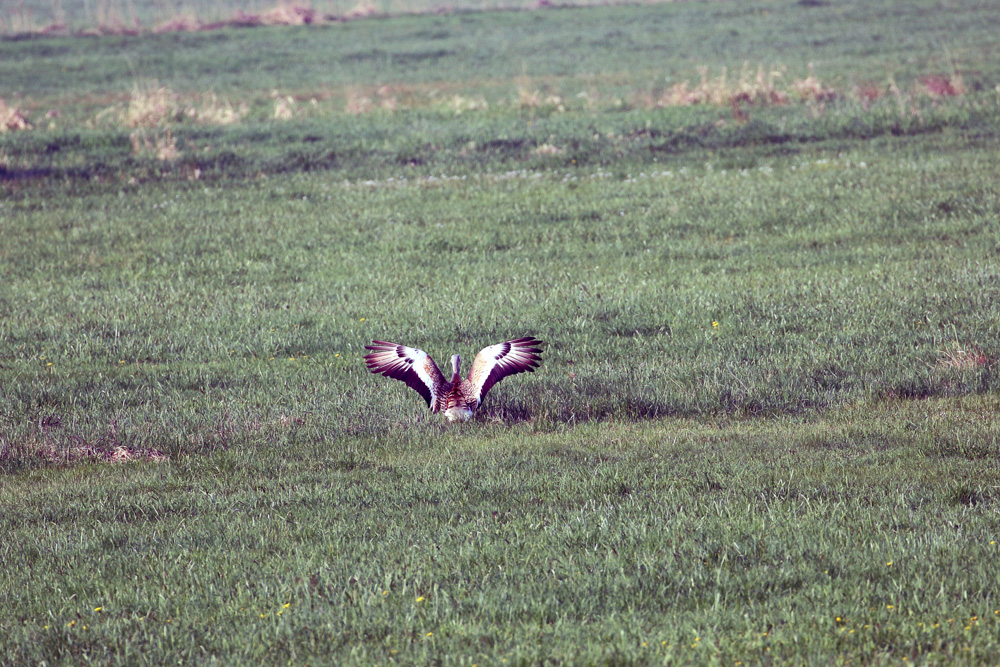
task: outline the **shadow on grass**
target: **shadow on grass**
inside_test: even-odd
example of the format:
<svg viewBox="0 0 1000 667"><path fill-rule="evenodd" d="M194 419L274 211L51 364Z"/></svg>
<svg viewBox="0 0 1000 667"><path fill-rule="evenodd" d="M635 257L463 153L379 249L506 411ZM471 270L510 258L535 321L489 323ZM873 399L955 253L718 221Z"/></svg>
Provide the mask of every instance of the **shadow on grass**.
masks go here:
<svg viewBox="0 0 1000 667"><path fill-rule="evenodd" d="M595 381L591 378L585 385L574 387L551 385L541 388L530 401L518 400L502 395L488 398L478 413L481 419L511 424L533 422L563 424L576 424L597 421L621 420L642 421L682 415L684 411L667 401L661 401L610 381Z"/></svg>
<svg viewBox="0 0 1000 667"><path fill-rule="evenodd" d="M478 411L479 418L485 421L513 424L529 422L534 418L535 414L531 408L524 402L513 400L487 400Z"/></svg>
<svg viewBox="0 0 1000 667"><path fill-rule="evenodd" d="M20 169L18 168L12 168L0 165L0 181L12 182L37 180L50 178L54 171L52 167L36 167Z"/></svg>

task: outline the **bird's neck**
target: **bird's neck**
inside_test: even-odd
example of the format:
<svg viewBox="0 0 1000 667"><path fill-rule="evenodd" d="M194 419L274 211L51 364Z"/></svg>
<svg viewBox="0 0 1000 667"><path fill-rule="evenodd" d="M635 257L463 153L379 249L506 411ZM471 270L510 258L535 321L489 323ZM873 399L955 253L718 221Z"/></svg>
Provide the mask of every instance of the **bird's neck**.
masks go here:
<svg viewBox="0 0 1000 667"><path fill-rule="evenodd" d="M456 383L460 382L460 356L456 354L452 358L452 364L453 370L452 383Z"/></svg>

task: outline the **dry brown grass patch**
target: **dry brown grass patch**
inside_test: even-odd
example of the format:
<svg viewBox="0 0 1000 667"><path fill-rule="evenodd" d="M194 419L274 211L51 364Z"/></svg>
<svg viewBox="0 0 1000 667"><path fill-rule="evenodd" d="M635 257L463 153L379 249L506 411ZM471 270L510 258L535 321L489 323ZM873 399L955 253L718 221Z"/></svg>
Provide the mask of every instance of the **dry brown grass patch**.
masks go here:
<svg viewBox="0 0 1000 667"><path fill-rule="evenodd" d="M145 461L159 463L169 461L168 455L154 448L133 446L120 443L112 433L95 443L80 442L69 446L57 444L48 437L45 428L40 428L35 435L17 444L2 442L0 448L0 461L38 461L52 465L65 465L90 462L116 464Z"/></svg>
<svg viewBox="0 0 1000 667"><path fill-rule="evenodd" d="M960 73L956 73L950 76L938 74L927 75L923 76L918 79L918 91L925 95L934 98L955 97L965 95L965 87L963 79Z"/></svg>
<svg viewBox="0 0 1000 667"><path fill-rule="evenodd" d="M135 85L128 103L123 107L112 107L101 114L115 116L121 124L133 128L148 128L167 127L182 121L190 121L202 124L215 125L226 125L238 122L244 118L248 112L247 104L243 102L235 105L213 93L206 93L197 98L184 100L169 88L154 84L145 86Z"/></svg>
<svg viewBox="0 0 1000 667"><path fill-rule="evenodd" d="M466 112L489 110L490 105L483 95L465 95L460 87L439 82L431 84L399 84L379 86L351 86L343 89L344 109L347 113L356 114L379 112L393 112L423 108L434 108L460 115Z"/></svg>
<svg viewBox="0 0 1000 667"><path fill-rule="evenodd" d="M708 67L699 68L699 80L695 83L688 79L675 83L659 93L647 92L634 94L631 99L634 105L649 108L679 106L705 106L730 107L737 120L746 120L746 114L743 108L747 106L778 106L796 102L804 102L818 107L837 98L839 94L834 88L823 85L810 64L807 77L786 81L786 66L771 68L759 65L755 69L745 62L737 76L732 76L726 67L717 75L713 75Z"/></svg>
<svg viewBox="0 0 1000 667"><path fill-rule="evenodd" d="M352 8L345 13L343 18L348 19L359 19L379 16L383 13L372 0L359 0Z"/></svg>
<svg viewBox="0 0 1000 667"><path fill-rule="evenodd" d="M777 82L783 75L783 67L776 70L766 70L761 64L753 74L748 65L744 64L740 74L735 80L730 80L727 68L723 68L718 77L711 77L708 66L699 69L700 81L695 85L686 80L672 85L654 101L654 106L691 106L696 105L725 106L743 102L753 103L783 104L788 102L788 94L778 88Z"/></svg>
<svg viewBox="0 0 1000 667"><path fill-rule="evenodd" d="M214 93L207 93L202 95L199 102L183 105L184 117L200 124L217 125L227 125L236 123L242 120L248 113L248 105L244 102L235 105L227 100L220 98Z"/></svg>
<svg viewBox="0 0 1000 667"><path fill-rule="evenodd" d="M277 120L292 120L296 115L297 107L295 99L289 95L282 95L279 91L275 90L270 94L274 104L273 118Z"/></svg>
<svg viewBox="0 0 1000 667"><path fill-rule="evenodd" d="M564 154L566 152L563 148L547 143L543 143L532 150L532 154L538 156L556 156Z"/></svg>
<svg viewBox="0 0 1000 667"><path fill-rule="evenodd" d="M141 157L153 157L162 161L175 160L180 154L175 138L170 127L161 128L157 127L151 128L142 127L137 129L130 134L130 141L134 155Z"/></svg>
<svg viewBox="0 0 1000 667"><path fill-rule="evenodd" d="M368 90L356 88L349 88L345 90L346 99L345 104L345 112L356 115L377 111L394 112L401 108L396 88L389 86L383 86L373 90Z"/></svg>
<svg viewBox="0 0 1000 667"><path fill-rule="evenodd" d="M129 102L120 115L121 122L128 127L135 128L148 128L163 127L174 121L178 112L177 95L168 88L160 86L152 86L134 86Z"/></svg>
<svg viewBox="0 0 1000 667"><path fill-rule="evenodd" d="M871 104L883 97L886 91L876 83L871 81L867 81L855 86L853 90L853 95L861 104L864 109L868 110Z"/></svg>
<svg viewBox="0 0 1000 667"><path fill-rule="evenodd" d="M19 109L8 105L4 99L0 98L0 133L4 133L10 131L25 130L29 130L33 127Z"/></svg>
<svg viewBox="0 0 1000 667"><path fill-rule="evenodd" d="M943 369L970 370L989 365L992 360L976 346L972 344L962 344L954 340L949 347L937 351L938 357L934 366Z"/></svg>
<svg viewBox="0 0 1000 667"><path fill-rule="evenodd" d="M173 32L195 32L202 29L203 25L197 17L191 14L184 14L162 22L153 27L152 32L158 34Z"/></svg>
<svg viewBox="0 0 1000 667"><path fill-rule="evenodd" d="M325 16L312 8L307 4L281 3L262 12L249 12L239 9L229 19L207 22L203 22L196 16L192 14L181 15L159 23L153 29L153 33L210 31L230 27L296 26L322 23L327 20Z"/></svg>
<svg viewBox="0 0 1000 667"><path fill-rule="evenodd" d="M449 110L458 115L468 111L478 111L488 109L489 105L483 96L466 97L460 94L455 94L449 100L447 105Z"/></svg>
<svg viewBox="0 0 1000 667"><path fill-rule="evenodd" d="M565 111L565 106L561 97L555 94L547 93L543 91L525 84L518 85L517 95L514 102L514 106L520 109L534 109L546 107L551 108L557 111Z"/></svg>
<svg viewBox="0 0 1000 667"><path fill-rule="evenodd" d="M322 19L322 16L310 7L304 5L283 3L260 14L261 25L267 26L282 25L304 25L316 23Z"/></svg>
<svg viewBox="0 0 1000 667"><path fill-rule="evenodd" d="M175 159L180 153L174 133L175 126L183 122L191 122L213 125L226 125L238 122L244 118L249 111L246 103L233 104L212 93L206 93L197 98L186 100L167 87L153 83L134 85L129 100L124 104L113 105L98 113L94 121L99 124L107 120L134 129L129 138L135 155L167 160Z"/></svg>
<svg viewBox="0 0 1000 667"><path fill-rule="evenodd" d="M790 88L801 101L817 103L823 103L835 100L838 96L837 92L832 88L823 85L815 74L811 63L809 66L809 75L803 79L799 79L794 81L790 84Z"/></svg>

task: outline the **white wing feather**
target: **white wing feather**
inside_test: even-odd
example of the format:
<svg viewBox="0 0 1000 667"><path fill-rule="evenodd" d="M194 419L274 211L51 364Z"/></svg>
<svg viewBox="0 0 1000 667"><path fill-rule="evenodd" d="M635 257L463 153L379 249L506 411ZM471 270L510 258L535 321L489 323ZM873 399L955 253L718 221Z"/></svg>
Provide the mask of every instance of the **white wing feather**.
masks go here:
<svg viewBox="0 0 1000 667"><path fill-rule="evenodd" d="M474 359L468 378L475 390L478 401L482 402L491 387L508 376L524 372L533 372L541 363L542 341L531 337L523 337L487 347L480 351Z"/></svg>
<svg viewBox="0 0 1000 667"><path fill-rule="evenodd" d="M427 353L419 349L384 341L374 341L365 348L373 351L364 357L368 368L372 372L402 381L412 388L419 392L433 412L438 412L438 395L440 387L445 381L439 369Z"/></svg>

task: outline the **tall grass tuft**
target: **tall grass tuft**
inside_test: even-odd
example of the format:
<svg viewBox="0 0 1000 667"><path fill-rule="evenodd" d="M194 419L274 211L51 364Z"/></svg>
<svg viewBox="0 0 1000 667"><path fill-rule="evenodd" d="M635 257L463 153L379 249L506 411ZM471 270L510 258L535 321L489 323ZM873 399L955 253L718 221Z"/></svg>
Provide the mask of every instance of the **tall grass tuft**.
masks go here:
<svg viewBox="0 0 1000 667"><path fill-rule="evenodd" d="M247 115L249 109L246 101L234 104L212 92L208 92L185 99L168 87L151 82L145 84L135 83L127 103L106 108L96 115L96 124L101 125L110 119L111 123L123 126L132 130L129 137L134 155L142 157L154 157L162 161L175 160L180 154L175 131L178 125L189 122L206 125L224 126L237 123Z"/></svg>
<svg viewBox="0 0 1000 667"><path fill-rule="evenodd" d="M348 87L345 93L346 97L344 111L349 114L354 115L364 114L379 111L392 113L400 109L400 103L393 87L389 86L381 86L371 92L357 87Z"/></svg>
<svg viewBox="0 0 1000 667"><path fill-rule="evenodd" d="M0 98L0 133L21 130L29 130L33 127L22 112L18 108L8 105L4 99Z"/></svg>

